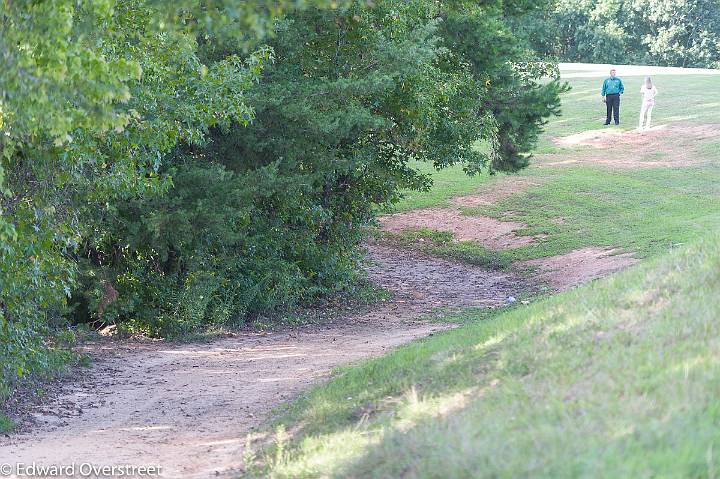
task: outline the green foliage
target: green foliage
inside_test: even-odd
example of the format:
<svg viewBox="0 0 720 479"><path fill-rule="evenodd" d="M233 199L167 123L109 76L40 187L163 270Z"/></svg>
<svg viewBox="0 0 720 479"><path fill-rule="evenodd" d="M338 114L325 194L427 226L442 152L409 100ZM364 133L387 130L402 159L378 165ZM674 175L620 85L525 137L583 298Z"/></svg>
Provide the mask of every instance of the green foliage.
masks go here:
<svg viewBox="0 0 720 479"><path fill-rule="evenodd" d="M528 165L529 156L547 116L559 114L560 104L559 95L567 90L567 86L556 79L549 81L539 81L548 77L557 79L558 73L555 64L540 60L521 38L514 35L506 17L492 14L492 10L486 6L449 12L442 25L444 42L452 53L451 61L468 70L474 82L473 88L476 98L475 110L489 113L488 126L493 133L479 137L487 143L491 170L516 171ZM545 4L540 2L514 2L514 9L522 13L526 7ZM472 173L476 172L475 164L470 163L468 170Z"/></svg>
<svg viewBox="0 0 720 479"><path fill-rule="evenodd" d="M242 56L228 55L213 61L200 61L198 39L207 40L206 29L186 27L192 23L189 11L164 7L161 15L152 4L141 1L118 2L111 0L84 2L61 0L53 2L12 1L0 3L0 53L3 59L0 83L0 395L6 393L14 380L33 372L49 371L65 354L54 351L46 339L61 317L74 284L78 246L97 232L90 218L124 197L159 195L171 185L171 179L158 174L163 161L180 144L202 144L209 128L249 122L253 113L242 93L260 73L263 65L272 58L269 49L260 47ZM255 4L259 25L275 16L262 1ZM185 21L177 24L162 23L161 16L181 12ZM232 1L217 16L232 24L227 11ZM256 21L244 16L244 23Z"/></svg>
<svg viewBox="0 0 720 479"><path fill-rule="evenodd" d="M545 12L531 12L518 25L531 40L537 50L555 56L564 61L577 62L644 64L689 67L717 67L720 62L720 2L716 0L660 0L649 2L642 0L612 0L599 2L586 0L556 0L554 10L549 15Z"/></svg>
<svg viewBox="0 0 720 479"><path fill-rule="evenodd" d="M291 178L280 176L274 165L239 174L207 159L187 157L184 163L176 163L173 173L174 188L165 195L119 203L96 223L103 232L84 245L82 261L85 285L75 302L83 316L93 320L98 307L107 297L106 285L111 284L118 297L103 314L104 321L125 320L126 326L157 335L183 335L208 325L242 323L248 315L267 313L315 298L320 293L340 289L354 278L355 264L354 241L340 230L326 241L318 241L321 233L320 211L313 205L304 185Z"/></svg>
<svg viewBox="0 0 720 479"><path fill-rule="evenodd" d="M425 160L440 168L459 163L471 174L481 169L512 170L523 167L545 118L557 112L560 83L541 84L539 78L553 67L539 63L512 34L504 20L542 2L455 2L275 1L243 2L235 0L160 2L152 0L57 2L5 1L0 12L0 49L5 63L0 75L0 210L0 329L3 388L27 373L49 368L57 346L51 333L65 322L118 323L127 331L170 336L187 334L212 325L239 324L254 316L270 314L342 289L357 280L358 245L377 209L397 201L402 190L426 190L430 179L410 165ZM486 149L472 148L480 140Z"/></svg>
<svg viewBox="0 0 720 479"><path fill-rule="evenodd" d="M83 285L73 298L77 314L87 320L118 321L125 328L161 335L181 335L214 324L237 325L259 315L269 315L344 289L357 280L358 246L377 209L397 201L401 191L427 189L428 178L411 167L424 160L440 168L459 163L472 172L487 165L494 169L514 169L522 166L545 117L557 111L558 82L542 86L536 81L542 73L505 66L520 53L517 46L499 51L511 36L506 29L498 39L492 31L476 41L497 44L497 52L487 51L472 70L467 63L472 48L458 46L454 33L436 18L443 12L435 3L418 0L414 2L378 2L370 10L360 3L343 10L308 9L294 12L279 21L269 45L275 60L245 93L253 109L253 122L211 129L207 144L184 146L157 174L172 178L173 187L164 193L119 201L90 221L98 229L82 248ZM480 22L491 10L451 10L456 18L473 15L477 22L467 28L491 30L503 25L499 12L491 25ZM496 72L501 84L491 95L477 85ZM484 150L472 146L481 139L492 147ZM492 105L490 97L505 97Z"/></svg>

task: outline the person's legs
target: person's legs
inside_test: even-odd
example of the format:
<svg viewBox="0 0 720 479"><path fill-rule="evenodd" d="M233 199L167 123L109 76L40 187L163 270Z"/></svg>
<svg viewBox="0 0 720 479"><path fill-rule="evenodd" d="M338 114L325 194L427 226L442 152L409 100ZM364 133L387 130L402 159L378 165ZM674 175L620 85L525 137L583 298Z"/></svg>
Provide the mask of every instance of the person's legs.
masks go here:
<svg viewBox="0 0 720 479"><path fill-rule="evenodd" d="M650 128L651 124L652 111L654 107L654 104L650 104L647 108L647 116L645 124L645 128L648 129Z"/></svg>
<svg viewBox="0 0 720 479"><path fill-rule="evenodd" d="M607 113L606 118L605 125L609 125L611 121L612 109L612 104L613 104L610 96L606 96L606 107Z"/></svg>
<svg viewBox="0 0 720 479"><path fill-rule="evenodd" d="M644 101L641 106L641 108L639 120L639 124L638 129L642 130L646 114L648 110L648 106Z"/></svg>
<svg viewBox="0 0 720 479"><path fill-rule="evenodd" d="M613 107L614 119L615 124L618 125L619 123L619 118L620 100L620 96L618 93L613 99L613 103L614 103Z"/></svg>

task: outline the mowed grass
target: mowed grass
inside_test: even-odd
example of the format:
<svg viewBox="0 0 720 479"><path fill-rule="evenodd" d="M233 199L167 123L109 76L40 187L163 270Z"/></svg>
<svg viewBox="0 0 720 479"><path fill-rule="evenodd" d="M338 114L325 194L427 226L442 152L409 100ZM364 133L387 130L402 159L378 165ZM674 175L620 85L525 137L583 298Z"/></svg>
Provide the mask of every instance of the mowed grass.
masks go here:
<svg viewBox="0 0 720 479"><path fill-rule="evenodd" d="M404 198L393 207L393 212L399 212L428 207L448 206L447 201L452 197L470 194L480 186L488 182L492 177L487 173L469 176L463 172L462 166L458 165L440 170L436 170L431 164L416 161L410 163L410 166L425 174L429 174L433 180L433 188L427 192L408 191L404 193Z"/></svg>
<svg viewBox="0 0 720 479"><path fill-rule="evenodd" d="M536 477L561 478L716 477L720 464L720 302L712 300L720 296L720 235L712 234L674 252L593 284L409 345L358 366L339 370L332 381L316 388L292 405L279 422L293 428L292 444L282 444L278 455L268 451L270 468L261 472L276 477Z"/></svg>
<svg viewBox="0 0 720 479"><path fill-rule="evenodd" d="M659 75L652 78L659 91L653 113L653 124L658 125L682 123L701 124L720 124L720 75L670 76ZM574 78L568 80L573 90L563 95L562 116L551 119L546 127L546 132L536 149L536 153L556 153L564 150L552 143L552 137L569 135L585 131L604 128L606 112L600 94L603 78ZM617 74L624 80L625 92L621 98L621 118L620 130L628 130L637 128L642 97L639 90L645 78L637 76L622 78L622 71Z"/></svg>
<svg viewBox="0 0 720 479"><path fill-rule="evenodd" d="M652 124L673 127L672 135L681 135L682 128L712 124L718 125L718 138L707 138L702 141L658 135L656 150L635 151L632 144L622 144L602 149L586 146L559 146L551 139L602 128L604 106L599 99L599 85L603 79L571 79L572 90L563 96L563 115L548 124L534 165L517 175L499 175L468 179L459 168L436 173L438 179L431 193L415 193L399 206L398 212L421 207L446 207L450 198L490 189L494 183L530 180L534 185L488 206L462 209L465 214L490 216L503 220L514 220L528 225L516 233L538 237L533 244L495 254L504 261L530 259L561 254L587 246L618 248L635 253L640 258L662 254L720 227L720 76L655 77L660 90ZM623 130L636 128L642 77L627 77L623 104ZM686 161L677 166L622 168L592 163L593 155L633 158L642 155L642 161L668 161L683 154ZM448 244L443 247L448 257L486 257L488 252L478 245L474 253L472 244ZM672 95L672 85L683 84L683 96ZM573 165L548 166L548 162L577 161Z"/></svg>
<svg viewBox="0 0 720 479"><path fill-rule="evenodd" d="M559 254L587 246L618 247L633 252L640 258L664 253L682 244L690 242L708 232L720 228L720 152L716 152L717 163L700 168L673 168L612 170L604 168L580 167L557 169L539 169L527 174L537 178L539 184L486 207L465 209L466 214L477 214L522 222L529 227L515 231L518 235L540 236L535 242L527 246L504 252L516 259L528 259Z"/></svg>
<svg viewBox="0 0 720 479"><path fill-rule="evenodd" d="M720 470L720 271L720 139L709 138L702 143L687 146L703 161L676 167L621 169L584 162L569 166L529 168L519 175L533 184L489 206L465 209L463 213L488 215L529 225L518 233L540 236L534 244L497 253L474 247L469 242L453 243L447 234L427 230L407 233L399 239L408 243L422 239L425 251L502 269L515 260L558 254L589 245L621 247L645 259L639 266L569 292L509 309L465 312L460 328L404 346L381 358L338 370L331 381L315 388L284 409L276 421L276 444L258 453L259 465L249 460L248 475L283 477L474 477L621 478L662 477L717 477ZM655 77L660 92L653 123L720 124L720 106L709 92L720 92L720 77ZM541 144L542 160L586 157L592 147L558 147L550 138L598 128L603 116L598 90L601 79L572 79L573 90L564 97L564 116L551 122ZM459 169L440 172L432 194L415 194L400 205L399 210L448 205L449 198L491 188L494 182L512 180L501 175L468 180ZM623 101L623 130L636 127L640 77L625 79L627 93ZM644 153L649 159L665 160L670 153L660 144L657 151ZM683 85L683 96L671 94L678 81ZM633 154L628 148L617 148L615 154Z"/></svg>

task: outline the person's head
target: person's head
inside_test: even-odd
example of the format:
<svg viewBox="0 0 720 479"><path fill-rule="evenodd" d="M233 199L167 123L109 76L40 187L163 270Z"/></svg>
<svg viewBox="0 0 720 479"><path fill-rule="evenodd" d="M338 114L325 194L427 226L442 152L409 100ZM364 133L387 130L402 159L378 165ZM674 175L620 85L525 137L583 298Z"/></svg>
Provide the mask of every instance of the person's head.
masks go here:
<svg viewBox="0 0 720 479"><path fill-rule="evenodd" d="M614 68L610 70L610 76L614 78L616 75L616 71Z"/></svg>
<svg viewBox="0 0 720 479"><path fill-rule="evenodd" d="M649 76L645 78L645 87L648 89L652 89L653 87L653 83L651 77L649 77Z"/></svg>

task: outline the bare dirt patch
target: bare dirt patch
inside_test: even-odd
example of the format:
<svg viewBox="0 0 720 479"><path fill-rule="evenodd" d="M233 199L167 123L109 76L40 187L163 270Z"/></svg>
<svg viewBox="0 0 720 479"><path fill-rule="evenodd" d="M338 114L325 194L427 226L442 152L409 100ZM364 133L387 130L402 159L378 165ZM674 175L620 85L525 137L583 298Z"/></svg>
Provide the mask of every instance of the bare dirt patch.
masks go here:
<svg viewBox="0 0 720 479"><path fill-rule="evenodd" d="M110 341L84 345L82 349L93 357L93 367L82 380L67 384L55 400L35 409L35 430L0 440L0 463L33 463L44 465L91 463L98 465L161 465L164 477L203 478L217 475L237 475L243 463L243 450L248 434L265 420L273 407L294 397L310 385L328 376L334 366L383 353L397 345L449 327L441 323L418 320L439 308L461 308L471 306L496 306L529 287L524 278L512 274L491 272L473 266L429 258L418 253L371 244L369 274L372 280L395 293L390 301L340 316L333 322L274 333L245 333L209 343L184 345Z"/></svg>
<svg viewBox="0 0 720 479"><path fill-rule="evenodd" d="M373 258L379 258L368 270L374 282L396 293L395 303L412 301L412 308L430 312L432 308L458 309L481 306L494 307L502 304L507 297L529 289L529 281L516 274L496 272L491 273L481 268L469 264L428 257L418 252L373 244L370 248Z"/></svg>
<svg viewBox="0 0 720 479"><path fill-rule="evenodd" d="M644 131L624 131L610 127L600 130L593 130L554 139L556 144L569 147L588 146L607 151L602 155L574 153L573 157L554 160L558 155L550 155L551 160L542 163L546 166L558 166L582 163L589 163L624 168L672 167L698 165L704 162L703 155L697 153L696 148L705 140L718 137L720 133L720 125L714 124L688 126L676 126L660 125Z"/></svg>
<svg viewBox="0 0 720 479"><path fill-rule="evenodd" d="M456 197L451 199L451 203L456 206L463 207L475 207L495 204L501 200L522 192L531 187L539 184L539 180L518 176L507 176L494 182L487 187L480 189L471 195Z"/></svg>
<svg viewBox="0 0 720 479"><path fill-rule="evenodd" d="M665 141L672 138L695 141L716 137L720 131L720 125L712 124L705 125L679 126L658 125L644 131L633 130L625 131L609 127L597 130L592 130L554 139L557 144L563 146L592 146L598 148L608 148L619 144L657 147L658 141Z"/></svg>
<svg viewBox="0 0 720 479"><path fill-rule="evenodd" d="M622 253L615 249L595 247L587 247L561 255L520 262L517 264L522 267L538 267L538 277L546 281L557 290L565 290L598 278L603 277L637 263L639 260L630 253Z"/></svg>
<svg viewBox="0 0 720 479"><path fill-rule="evenodd" d="M462 215L457 209L427 208L385 216L379 220L383 230L398 233L407 230L425 228L452 233L457 241L472 240L492 250L499 250L523 246L534 242L534 237L516 235L514 231L527 227L523 223L508 221L501 221L491 217Z"/></svg>

